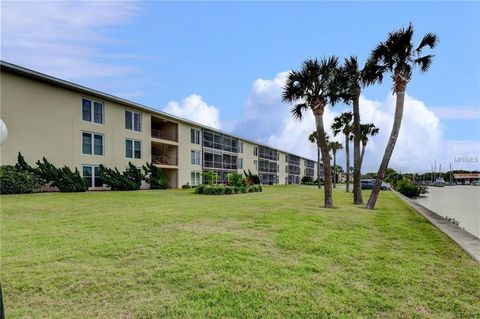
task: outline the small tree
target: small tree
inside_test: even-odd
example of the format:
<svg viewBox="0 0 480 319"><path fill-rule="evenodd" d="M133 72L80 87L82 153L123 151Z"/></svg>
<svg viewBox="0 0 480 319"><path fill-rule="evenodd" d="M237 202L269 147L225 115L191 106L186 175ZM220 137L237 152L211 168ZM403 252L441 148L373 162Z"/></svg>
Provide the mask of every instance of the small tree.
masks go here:
<svg viewBox="0 0 480 319"><path fill-rule="evenodd" d="M203 172L203 177L206 182L210 185L215 185L218 183L218 177L217 173L212 170L208 171Z"/></svg>
<svg viewBox="0 0 480 319"><path fill-rule="evenodd" d="M150 184L150 189L166 189L169 187L168 183L168 179L165 174L161 168L156 166L151 163L145 163L147 164L143 166L144 176L144 180L148 183Z"/></svg>
<svg viewBox="0 0 480 319"><path fill-rule="evenodd" d="M228 183L229 186L242 186L242 182L243 176L244 175L240 174L234 172L227 175Z"/></svg>

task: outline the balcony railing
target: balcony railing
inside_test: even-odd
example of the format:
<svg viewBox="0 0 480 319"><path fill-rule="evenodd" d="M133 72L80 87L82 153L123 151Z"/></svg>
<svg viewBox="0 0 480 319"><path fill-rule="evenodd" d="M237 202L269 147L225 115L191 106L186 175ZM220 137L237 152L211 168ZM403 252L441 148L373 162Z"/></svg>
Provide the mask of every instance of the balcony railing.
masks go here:
<svg viewBox="0 0 480 319"><path fill-rule="evenodd" d="M178 142L178 135L175 133L168 132L152 128L151 131L151 133L152 137L171 141Z"/></svg>
<svg viewBox="0 0 480 319"><path fill-rule="evenodd" d="M178 162L177 158L171 158L165 154L162 154L158 155L152 155L152 162L153 164L162 165L178 166Z"/></svg>

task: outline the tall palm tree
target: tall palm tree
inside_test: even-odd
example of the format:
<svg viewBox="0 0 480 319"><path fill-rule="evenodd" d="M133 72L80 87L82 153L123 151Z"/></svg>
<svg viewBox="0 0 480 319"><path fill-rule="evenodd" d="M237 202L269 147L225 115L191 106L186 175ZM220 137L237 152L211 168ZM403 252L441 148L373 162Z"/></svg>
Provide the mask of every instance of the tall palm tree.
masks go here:
<svg viewBox="0 0 480 319"><path fill-rule="evenodd" d="M321 175L320 170L322 163L321 152L320 147L317 146L317 174L318 188L321 188L321 184L320 181L322 176ZM317 133L314 130L309 136L309 138L308 138L310 142L317 144ZM329 142L329 137L328 135L324 136L326 137L327 145Z"/></svg>
<svg viewBox="0 0 480 319"><path fill-rule="evenodd" d="M334 141L328 143L329 150L331 150L333 154L334 163L333 165L334 169L333 188L336 188L337 178L337 173L336 156L336 152L341 149L343 148L342 144L336 141Z"/></svg>
<svg viewBox="0 0 480 319"><path fill-rule="evenodd" d="M353 116L351 112L344 112L339 116L334 118L334 121L331 126L334 136L336 136L340 133L343 133L345 137L346 167L347 169L346 176L346 192L349 192L350 174L350 169L349 171L350 163L350 153L349 149L350 139L352 131L352 120Z"/></svg>
<svg viewBox="0 0 480 319"><path fill-rule="evenodd" d="M317 135L316 131L313 131L309 136L309 141L316 144L317 146L317 177L318 187L320 190L321 186L320 180L321 176L320 172L321 162L321 151L317 143Z"/></svg>
<svg viewBox="0 0 480 319"><path fill-rule="evenodd" d="M361 140L362 146L360 160L360 169L362 167L365 152L366 146L369 140L369 136L374 136L378 134L379 130L373 123L368 123L370 124L361 124Z"/></svg>
<svg viewBox="0 0 480 319"><path fill-rule="evenodd" d="M360 152L361 135L360 128L360 111L359 100L362 88L382 80L382 70L375 67L372 63L367 63L361 70L356 56L351 56L345 59L344 63L340 69L340 81L342 88L342 92L341 94L343 102L353 106L353 123L352 132L354 136L353 143L354 147L353 154L354 161L353 182L353 195L355 204L363 204L363 200L361 188L361 175Z"/></svg>
<svg viewBox="0 0 480 319"><path fill-rule="evenodd" d="M422 73L427 71L432 63L433 55L422 55L422 51L428 46L431 50L438 44L437 36L433 33L428 33L424 36L419 45L415 48L413 44L414 27L410 24L407 28L403 28L397 31L389 33L386 41L379 43L375 49L371 53L370 62L373 67L383 72L387 71L392 73L393 87L393 93L396 94L396 106L393 124L390 136L378 172L374 187L367 204L368 209L374 209L379 194L381 185L398 137L402 120L404 106L406 87L411 79L413 67L418 66Z"/></svg>
<svg viewBox="0 0 480 319"><path fill-rule="evenodd" d="M324 165L325 185L324 189L325 197L325 208L333 208L331 180L330 156L326 139L323 118L324 111L328 104L334 105L338 100L338 58L333 56L329 58L318 60L307 59L303 63L300 71L292 70L288 75L286 83L283 89L282 100L293 104L292 113L295 118L301 119L305 111L312 110L316 122L317 144L321 150Z"/></svg>

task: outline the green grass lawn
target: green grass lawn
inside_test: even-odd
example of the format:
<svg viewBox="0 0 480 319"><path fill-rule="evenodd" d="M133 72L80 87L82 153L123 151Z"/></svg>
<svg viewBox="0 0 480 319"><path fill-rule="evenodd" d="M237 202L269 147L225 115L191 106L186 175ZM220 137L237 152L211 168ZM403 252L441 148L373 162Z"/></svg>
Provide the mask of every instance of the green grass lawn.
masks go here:
<svg viewBox="0 0 480 319"><path fill-rule="evenodd" d="M192 190L147 191L133 192L94 192L75 194L41 194L1 196L1 279L7 318L326 318L480 318L480 266L443 234L410 209L391 192L382 192L376 212L351 205L351 195L339 189L334 192L336 209L330 210L322 209L323 192L308 186L265 187L263 193L220 196L195 195Z"/></svg>

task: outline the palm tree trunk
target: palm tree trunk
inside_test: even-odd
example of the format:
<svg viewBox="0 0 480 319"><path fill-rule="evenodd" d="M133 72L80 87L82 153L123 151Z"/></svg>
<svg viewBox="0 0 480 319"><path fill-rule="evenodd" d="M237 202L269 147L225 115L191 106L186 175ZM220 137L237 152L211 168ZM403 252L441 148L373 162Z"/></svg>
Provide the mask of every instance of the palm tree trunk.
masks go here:
<svg viewBox="0 0 480 319"><path fill-rule="evenodd" d="M317 144L321 151L324 168L324 204L326 208L333 208L332 187L330 159L327 142L325 134L323 119L324 106L319 106L314 110L314 114L316 123L317 140Z"/></svg>
<svg viewBox="0 0 480 319"><path fill-rule="evenodd" d="M320 152L321 152L320 148L317 144L317 177L318 187L320 190L321 186L320 180L321 176L320 172L321 162L321 156Z"/></svg>
<svg viewBox="0 0 480 319"><path fill-rule="evenodd" d="M392 129L389 140L387 144L381 164L379 168L374 187L372 191L369 199L367 203L367 209L374 209L380 190L383 179L394 149L399 133L402 120L403 114L405 95L405 87L402 91L397 92L396 101L396 106L393 124Z"/></svg>
<svg viewBox="0 0 480 319"><path fill-rule="evenodd" d="M353 186L354 204L363 204L363 199L361 187L361 166L360 149L361 135L360 122L359 99L359 95L356 95L353 101L353 122L354 144L354 163L353 182Z"/></svg>
<svg viewBox="0 0 480 319"><path fill-rule="evenodd" d="M360 168L362 167L363 163L364 156L366 147L366 143L362 143L362 148L360 158Z"/></svg>
<svg viewBox="0 0 480 319"><path fill-rule="evenodd" d="M336 151L333 151L333 156L334 162L333 169L334 173L333 178L333 188L336 188L337 179L337 175L336 158Z"/></svg>
<svg viewBox="0 0 480 319"><path fill-rule="evenodd" d="M348 135L345 135L345 142L346 160L346 192L349 192L350 174L350 169L349 171L350 166L349 151L349 142Z"/></svg>

